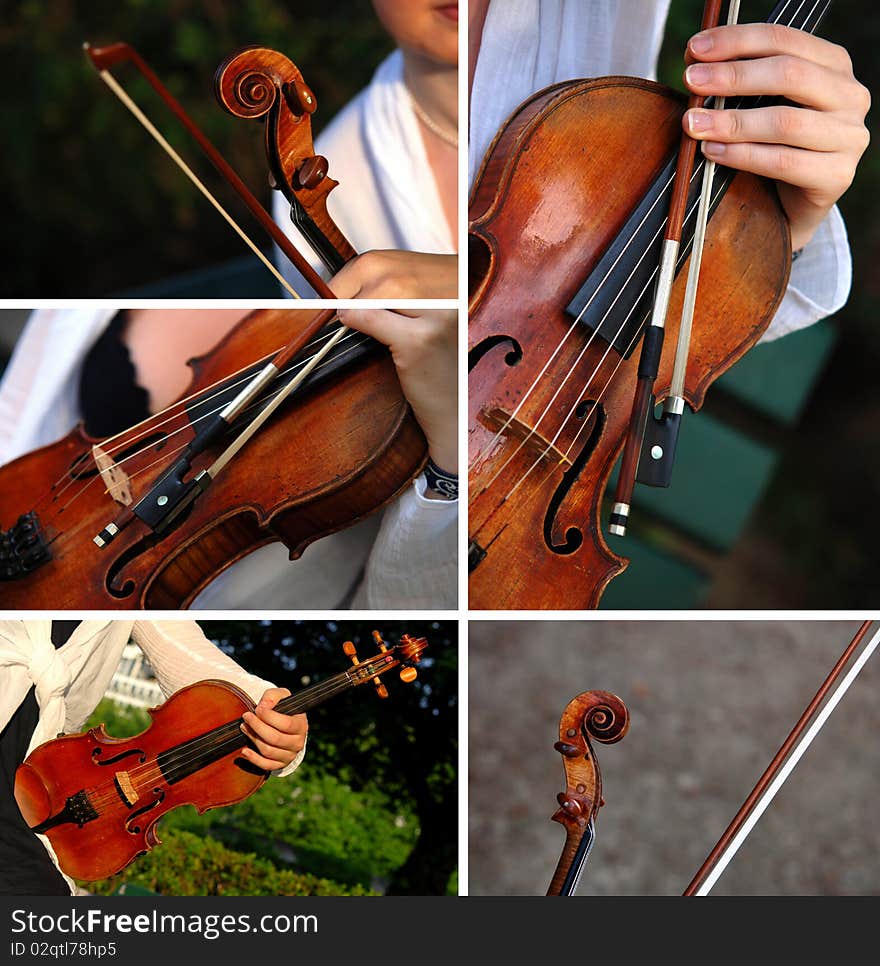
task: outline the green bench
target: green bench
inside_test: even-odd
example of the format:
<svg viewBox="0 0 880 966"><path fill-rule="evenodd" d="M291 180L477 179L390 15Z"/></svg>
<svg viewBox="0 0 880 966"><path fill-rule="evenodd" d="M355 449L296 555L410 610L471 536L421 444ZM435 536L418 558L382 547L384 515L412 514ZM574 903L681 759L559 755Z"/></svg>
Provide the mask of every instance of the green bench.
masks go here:
<svg viewBox="0 0 880 966"><path fill-rule="evenodd" d="M768 486L780 456L774 440L797 423L833 349L837 336L833 323L826 321L775 342L756 347L709 389L704 409L699 414L685 412L672 484L669 490L638 486L634 497L630 531L625 538L609 537L611 548L632 560L628 569L609 584L600 604L603 609L687 609L699 607L712 581L712 565L733 547ZM610 507L604 506L603 527Z"/></svg>

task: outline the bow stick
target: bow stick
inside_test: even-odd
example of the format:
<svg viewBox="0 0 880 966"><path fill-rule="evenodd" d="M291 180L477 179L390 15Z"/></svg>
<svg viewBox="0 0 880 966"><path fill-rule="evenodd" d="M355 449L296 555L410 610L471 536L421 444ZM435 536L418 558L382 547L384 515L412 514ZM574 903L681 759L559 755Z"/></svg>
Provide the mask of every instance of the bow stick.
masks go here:
<svg viewBox="0 0 880 966"><path fill-rule="evenodd" d="M653 399L653 388L658 373L663 346L664 332L677 265L690 186L697 150L697 141L684 133L681 141L650 322L644 336L639 362L637 385L614 500L609 529L614 535L625 536L647 419ZM701 30L711 29L719 24L722 0L705 0ZM702 96L690 95L688 109L701 108L706 101Z"/></svg>
<svg viewBox="0 0 880 966"><path fill-rule="evenodd" d="M94 47L86 43L83 48L102 79L200 191L218 211L261 261L292 296L300 298L294 289L220 204L203 183L134 102L111 73L111 68L127 61L135 66L191 135L220 174L232 188L283 253L322 299L335 299L334 294L323 280L280 228L215 147L196 125L135 49L126 43L118 43L103 47Z"/></svg>
<svg viewBox="0 0 880 966"><path fill-rule="evenodd" d="M649 485L667 487L670 483L682 418L685 409L684 386L708 223L713 201L713 192L717 163L704 158L701 193L697 211L693 242L669 393L664 403L662 415L658 418L649 411L642 443L637 476L638 481ZM731 0L727 22L728 27L738 22L740 0ZM712 109L723 110L727 98L718 97L712 100Z"/></svg>
<svg viewBox="0 0 880 966"><path fill-rule="evenodd" d="M204 491L221 470L289 396L308 376L350 329L340 324L333 333L242 432L210 467L189 480L183 478L190 470L194 459L230 429L246 408L257 400L284 370L286 366L335 315L335 310L327 309L317 314L293 340L280 350L247 384L235 398L209 420L189 444L183 454L136 505L127 507L92 539L102 550L128 525L138 517L154 532L163 532Z"/></svg>
<svg viewBox="0 0 880 966"><path fill-rule="evenodd" d="M704 896L708 894L796 766L829 717L880 643L880 630L877 631L844 676L844 672L871 627L872 621L865 621L849 644L758 782L685 891L684 896Z"/></svg>
<svg viewBox="0 0 880 966"><path fill-rule="evenodd" d="M567 789L556 797L560 807L551 819L562 824L566 831L566 840L546 895L561 896L573 895L595 840L595 817L603 803L601 773L589 739L608 744L617 742L626 735L629 724L629 712L622 700L612 693L601 691L587 691L571 700L560 717L559 740L553 746L563 757Z"/></svg>

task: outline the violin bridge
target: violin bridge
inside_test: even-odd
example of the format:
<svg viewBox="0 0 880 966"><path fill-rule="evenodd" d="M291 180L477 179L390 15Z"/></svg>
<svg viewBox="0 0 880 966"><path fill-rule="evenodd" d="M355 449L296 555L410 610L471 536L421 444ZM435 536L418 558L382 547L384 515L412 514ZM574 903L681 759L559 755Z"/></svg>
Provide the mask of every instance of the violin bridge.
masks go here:
<svg viewBox="0 0 880 966"><path fill-rule="evenodd" d="M133 501L129 477L112 458L97 444L92 447L92 454L100 474L107 488L107 492L115 502L125 506L131 505Z"/></svg>
<svg viewBox="0 0 880 966"><path fill-rule="evenodd" d="M114 781L121 796L127 805L132 806L140 799L128 772L121 771L114 774Z"/></svg>
<svg viewBox="0 0 880 966"><path fill-rule="evenodd" d="M549 440L536 430L517 418L512 418L501 408L481 409L478 415L479 422L493 433L502 434L520 441L524 447L542 460L552 464L563 464L567 469L571 464L571 460Z"/></svg>

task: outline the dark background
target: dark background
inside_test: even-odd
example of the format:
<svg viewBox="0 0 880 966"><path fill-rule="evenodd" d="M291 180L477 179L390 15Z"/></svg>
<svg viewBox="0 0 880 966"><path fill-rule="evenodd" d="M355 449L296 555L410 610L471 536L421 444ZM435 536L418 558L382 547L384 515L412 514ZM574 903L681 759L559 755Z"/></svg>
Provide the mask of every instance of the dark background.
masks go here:
<svg viewBox="0 0 880 966"><path fill-rule="evenodd" d="M256 44L277 48L295 61L319 102L312 129L317 133L349 99L368 82L376 66L394 46L374 15L370 0L335 0L320 5L294 0L57 0L6 4L0 27L0 55L4 76L0 108L4 145L1 162L6 229L0 297L83 297L116 293L248 253L240 241L102 82L81 49L84 40L96 46L123 40L133 45L260 200L269 205L261 125L228 116L213 99L213 72L222 60L240 47ZM270 247L260 229L134 68L124 65L113 73L145 112L265 251Z"/></svg>

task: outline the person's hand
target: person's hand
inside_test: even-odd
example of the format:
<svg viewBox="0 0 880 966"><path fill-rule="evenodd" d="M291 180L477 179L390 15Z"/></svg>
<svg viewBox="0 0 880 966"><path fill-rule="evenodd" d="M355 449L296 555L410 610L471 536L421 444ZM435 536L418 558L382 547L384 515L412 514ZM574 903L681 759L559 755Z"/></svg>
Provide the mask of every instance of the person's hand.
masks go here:
<svg viewBox="0 0 880 966"><path fill-rule="evenodd" d="M256 750L247 746L241 750L241 756L258 767L270 771L284 768L291 763L304 746L308 729L307 716L303 714L287 715L272 710L281 699L290 695L290 691L282 688L271 688L264 693L256 707L255 712L245 712L242 717L241 731L254 743Z"/></svg>
<svg viewBox="0 0 880 966"><path fill-rule="evenodd" d="M337 298L406 299L456 299L458 292L458 260L456 255L443 255L391 250L374 250L357 256L348 262L328 283Z"/></svg>
<svg viewBox="0 0 880 966"><path fill-rule="evenodd" d="M457 424L457 310L429 310L343 309L338 314L343 324L369 335L389 347L403 391L427 439L431 459L441 468L451 473L458 473Z"/></svg>
<svg viewBox="0 0 880 966"><path fill-rule="evenodd" d="M683 123L687 133L703 142L703 153L712 160L729 167L776 179L781 201L790 222L793 250L799 250L809 241L826 215L852 182L858 163L870 140L864 121L870 106L870 93L854 78L852 62L845 49L801 30L770 24L745 24L715 28L695 35L688 44L688 59L692 62L685 72L685 83L691 92L706 96L760 95L782 97L789 103L745 110L699 110L686 112Z"/></svg>

